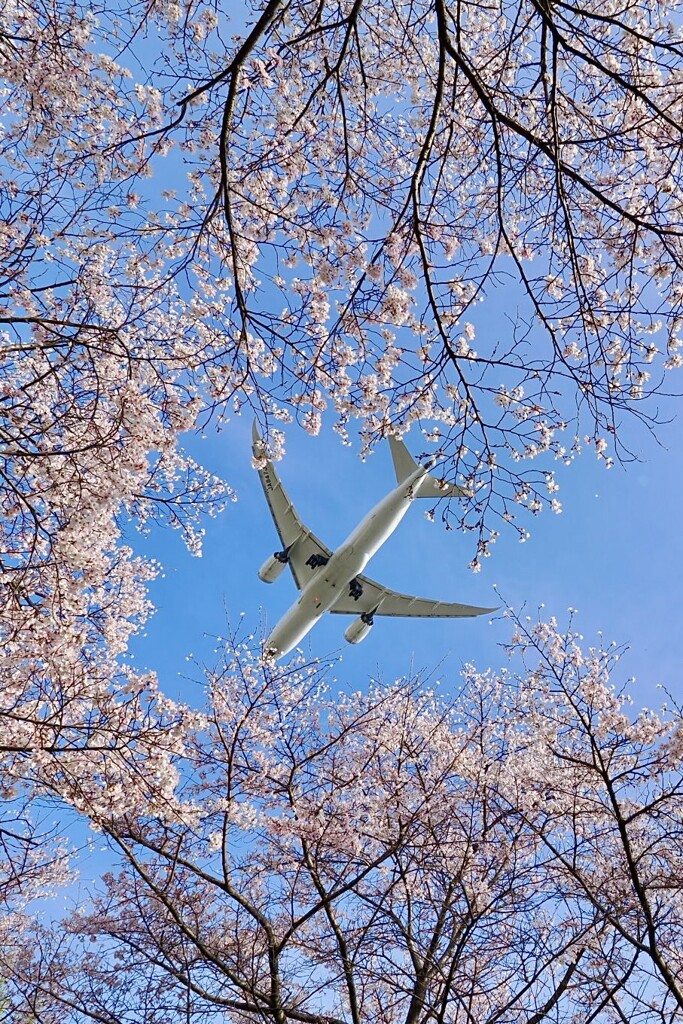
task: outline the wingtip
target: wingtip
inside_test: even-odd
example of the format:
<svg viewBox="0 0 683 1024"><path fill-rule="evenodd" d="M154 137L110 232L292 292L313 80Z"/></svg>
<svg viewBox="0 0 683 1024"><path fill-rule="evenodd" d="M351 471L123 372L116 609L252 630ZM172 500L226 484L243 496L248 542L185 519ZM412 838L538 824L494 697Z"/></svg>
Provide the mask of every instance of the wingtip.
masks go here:
<svg viewBox="0 0 683 1024"><path fill-rule="evenodd" d="M500 606L492 608L488 607L468 606L470 610L467 617L480 617L485 615L494 613L500 609Z"/></svg>
<svg viewBox="0 0 683 1024"><path fill-rule="evenodd" d="M260 460L267 459L267 455L263 439L259 432L257 421L255 417L252 424L252 452L255 459Z"/></svg>

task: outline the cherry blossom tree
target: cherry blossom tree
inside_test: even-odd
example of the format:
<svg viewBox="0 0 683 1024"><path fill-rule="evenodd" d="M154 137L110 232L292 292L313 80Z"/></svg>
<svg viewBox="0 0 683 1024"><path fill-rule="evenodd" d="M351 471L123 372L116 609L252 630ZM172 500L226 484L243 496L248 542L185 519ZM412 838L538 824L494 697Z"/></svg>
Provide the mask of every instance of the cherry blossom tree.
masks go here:
<svg viewBox="0 0 683 1024"><path fill-rule="evenodd" d="M375 1021L673 1021L683 1019L683 915L681 862L682 712L630 714L627 698L609 681L617 660L613 648L581 650L576 633L560 633L554 623L518 623L513 646L518 668L497 676L467 668L462 690L451 700L413 680L332 698L315 665L271 674L246 648L232 647L209 681L210 704L184 734L185 748L175 763L181 780L174 797L139 812L93 789L89 815L119 858L102 890L61 926L37 928L30 944L6 950L2 967L12 1008L47 1021L269 1020L318 1024Z"/></svg>
<svg viewBox="0 0 683 1024"><path fill-rule="evenodd" d="M561 434L582 413L599 456L613 449L621 414L660 384L662 369L679 366L681 228L680 179L681 32L669 22L667 5L500 2L488 6L426 2L321 3L275 1L256 8L253 24L202 80L189 61L181 69L194 87L175 92L180 112L163 136L184 128L184 146L197 155L197 186L207 205L202 230L223 232L234 286L234 334L254 349L253 363L283 382L282 395L299 407L309 429L318 429L321 408L331 399L342 428L357 415L370 437L415 419L425 423L470 481L484 483L482 501L489 501L491 486L521 502L534 500L514 472L516 461L547 451L566 458L582 441ZM512 303L495 334L476 338L477 303ZM266 278L278 297L263 304ZM196 146L199 126L208 144Z"/></svg>
<svg viewBox="0 0 683 1024"><path fill-rule="evenodd" d="M179 471L167 450L179 428L195 424L200 402L220 409L248 403L268 417L296 416L315 433L328 406L343 434L355 418L367 442L417 420L477 491L465 518L486 553L498 516L516 523L516 503L536 511L553 498L552 461L527 471L524 461L543 454L569 460L586 442L608 461L620 454L619 427L626 412L655 417L645 398L662 387L663 371L679 366L681 219L680 133L681 41L675 8L634 0L623 4L514 2L448 7L434 0L314 3L309 0L276 0L258 5L233 37L224 10L201 1L101 8L12 3L3 15L2 71L9 84L4 148L7 221L4 237L10 381L58 376L50 409L65 387L78 423L93 413L81 394L107 394L87 443L110 448L131 428L120 401L145 406L148 431L166 437L163 492ZM49 433L53 412L27 429L19 402L13 436ZM498 327L477 333L481 302L505 311ZM146 432L135 466L157 442Z"/></svg>
<svg viewBox="0 0 683 1024"><path fill-rule="evenodd" d="M146 174L147 152L105 157L105 151L148 123L153 99L127 80L131 73L102 52L94 10L9 3L0 14L0 73L5 81L0 164L0 194L3 210L0 232L0 319L2 323L0 517L2 684L0 692L0 789L8 805L0 883L0 897L14 908L54 876L54 854L44 829L31 816L29 795L56 758L73 773L80 753L94 771L106 761L107 771L122 774L129 748L143 744L153 765L164 756L164 734L149 738L147 706L159 700L153 681L124 663L130 634L142 626L150 610L145 588L157 567L135 556L124 534L130 522L143 530L154 519L179 527L192 551L201 548L200 512L219 509L230 492L179 451L178 434L195 426L201 404L183 343L183 323L174 313L164 274L140 227L139 246L109 228L114 204L124 191L132 205L131 180Z"/></svg>
<svg viewBox="0 0 683 1024"><path fill-rule="evenodd" d="M320 4L305 0L270 0L231 38L225 12L210 3L86 6L15 1L4 6L0 23L0 73L6 83L0 160L2 376L3 615L11 642L54 674L49 654L70 635L74 653L99 646L117 655L146 614L145 582L151 572L122 541L122 522L172 521L196 551L202 534L197 517L226 498L226 490L178 450L179 435L196 427L204 410L252 405L272 422L294 414L314 433L327 406L344 434L355 417L367 442L417 420L475 491L462 517L479 538L474 564L488 552L501 516L526 536L514 506L558 508L551 462L527 471L523 461L543 454L570 460L587 438L600 457L614 457L622 412L655 415L644 399L680 361L680 35L664 4L515 3L445 7L434 0ZM513 302L496 332L477 339L477 304ZM277 455L283 437L272 428L269 442Z"/></svg>
<svg viewBox="0 0 683 1024"><path fill-rule="evenodd" d="M675 3L516 0L503 3L270 0L233 27L215 2L160 0L137 5L8 0L0 12L3 118L0 133L0 574L2 664L0 793L8 799L0 897L21 902L22 886L50 884L40 822L32 817L32 793L51 792L83 809L93 797L90 778L148 796L134 758L144 749L151 760L149 779L171 802L169 764L180 748L172 707L164 728L147 727L162 699L151 680L126 665L127 645L150 611L145 587L157 568L134 554L130 531L159 521L179 528L193 552L200 550L203 514L219 510L232 493L181 451L182 434L248 406L258 411L275 457L283 450L278 424L294 417L315 434L325 411L345 439L357 428L365 445L417 423L474 493L461 518L477 537L476 568L503 521L527 535L519 509L559 508L551 466L588 446L607 462L624 454L619 431L628 412L651 422L665 375L681 363L681 33ZM486 304L504 312L494 332L481 326Z"/></svg>

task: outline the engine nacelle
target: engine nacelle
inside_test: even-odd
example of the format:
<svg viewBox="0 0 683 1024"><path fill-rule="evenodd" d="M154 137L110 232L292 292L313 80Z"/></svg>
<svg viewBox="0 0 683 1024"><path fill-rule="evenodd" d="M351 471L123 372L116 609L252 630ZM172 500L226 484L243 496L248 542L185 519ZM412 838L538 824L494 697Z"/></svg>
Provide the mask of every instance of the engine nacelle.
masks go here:
<svg viewBox="0 0 683 1024"><path fill-rule="evenodd" d="M287 563L287 555L281 552L276 552L262 565L257 575L261 581L267 583L272 583L281 575Z"/></svg>
<svg viewBox="0 0 683 1024"><path fill-rule="evenodd" d="M344 636L346 641L351 644L357 644L361 642L366 638L373 624L372 618L369 614L365 613L353 620L349 627L345 630Z"/></svg>

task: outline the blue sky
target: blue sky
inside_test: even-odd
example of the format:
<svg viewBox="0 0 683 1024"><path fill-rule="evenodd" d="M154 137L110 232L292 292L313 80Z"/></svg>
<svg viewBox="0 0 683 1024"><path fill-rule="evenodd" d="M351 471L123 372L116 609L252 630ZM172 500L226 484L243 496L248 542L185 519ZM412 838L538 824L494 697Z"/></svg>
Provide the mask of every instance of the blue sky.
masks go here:
<svg viewBox="0 0 683 1024"><path fill-rule="evenodd" d="M559 468L563 514L527 518L532 537L524 544L503 532L478 576L466 567L473 554L473 538L424 519L427 502L416 502L393 536L368 566L367 573L386 585L421 596L486 605L498 603L493 584L510 604L535 616L538 607L564 621L569 607L579 609L576 623L588 642L598 633L632 648L623 662L623 676L637 676L636 703L651 705L661 700L654 687L661 681L676 689L683 539L680 528L683 485L683 456L675 422L660 428L661 448L642 427L630 425L627 438L641 461L607 471L589 450L569 468ZM160 530L141 547L164 562L165 575L154 583L151 596L158 610L134 648L136 664L157 670L164 690L192 701L200 698L187 676L197 679L200 674L185 659L190 655L210 663L215 636L225 636L227 618L246 632L263 636L296 597L295 587L288 573L269 586L257 579L258 567L279 545L256 471L251 468L250 417L237 417L205 440L189 438L191 450L209 467L235 487L239 500L208 525L203 558L188 556L178 535ZM344 656L334 673L342 686L363 687L371 676L392 679L419 668L453 684L464 661L495 669L506 662L499 645L509 639L510 625L497 617L455 621L378 619L367 640L354 648L342 641L347 619L328 615L303 641L303 651L313 657ZM328 422L318 438L307 437L295 424L287 429L287 455L277 469L304 522L332 547L341 542L371 506L395 484L388 446L384 443L363 464L356 448L344 448ZM414 431L405 438L414 451L426 450L429 444Z"/></svg>

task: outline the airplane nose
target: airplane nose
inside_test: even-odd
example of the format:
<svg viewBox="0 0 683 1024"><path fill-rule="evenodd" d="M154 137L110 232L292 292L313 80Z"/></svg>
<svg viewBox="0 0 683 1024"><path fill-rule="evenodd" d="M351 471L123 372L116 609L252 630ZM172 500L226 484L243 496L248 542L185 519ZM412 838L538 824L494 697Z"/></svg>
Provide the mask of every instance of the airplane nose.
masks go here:
<svg viewBox="0 0 683 1024"><path fill-rule="evenodd" d="M285 656L293 645L287 644L286 640L282 635L282 630L276 627L271 633L266 640L263 647L264 657L276 661Z"/></svg>
<svg viewBox="0 0 683 1024"><path fill-rule="evenodd" d="M264 643L263 650L264 656L265 658L277 660L283 654L274 638L274 634L271 634Z"/></svg>

